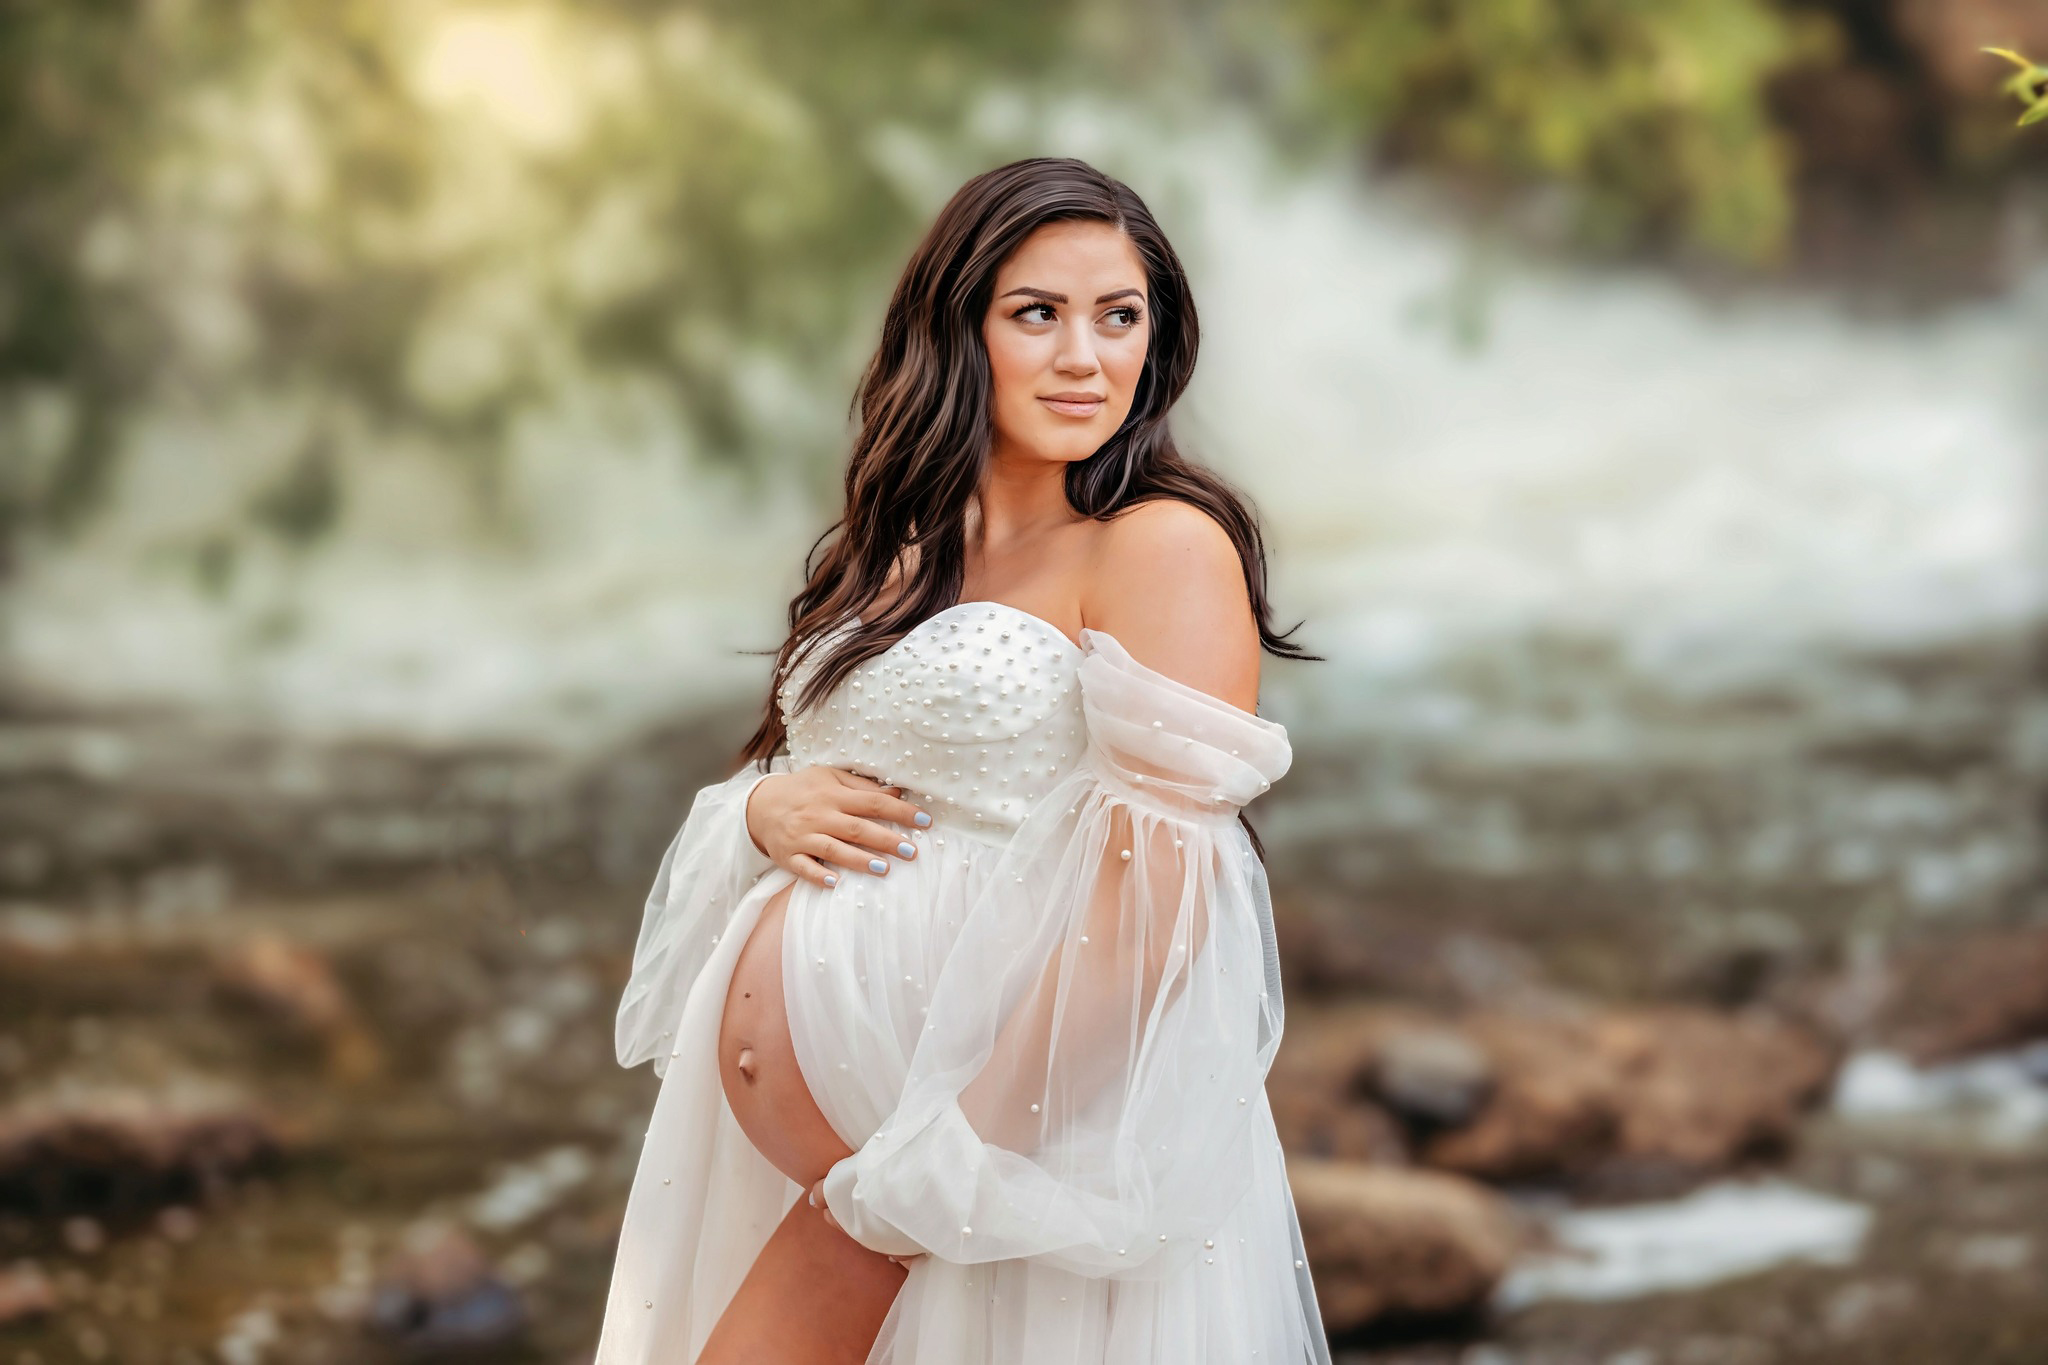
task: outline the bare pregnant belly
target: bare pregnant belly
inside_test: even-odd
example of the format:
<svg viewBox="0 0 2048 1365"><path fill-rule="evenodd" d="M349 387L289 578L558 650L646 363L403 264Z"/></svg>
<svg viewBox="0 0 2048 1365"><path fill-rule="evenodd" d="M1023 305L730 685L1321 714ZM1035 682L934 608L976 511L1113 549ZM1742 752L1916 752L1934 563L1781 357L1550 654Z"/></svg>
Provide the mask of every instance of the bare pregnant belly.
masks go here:
<svg viewBox="0 0 2048 1365"><path fill-rule="evenodd" d="M766 901L736 962L724 1006L718 1044L719 1070L724 1094L739 1126L755 1147L782 1173L806 1187L823 1177L832 1165L852 1152L833 1130L806 1085L795 1055L783 986L783 932L788 900L798 883L793 883Z"/></svg>

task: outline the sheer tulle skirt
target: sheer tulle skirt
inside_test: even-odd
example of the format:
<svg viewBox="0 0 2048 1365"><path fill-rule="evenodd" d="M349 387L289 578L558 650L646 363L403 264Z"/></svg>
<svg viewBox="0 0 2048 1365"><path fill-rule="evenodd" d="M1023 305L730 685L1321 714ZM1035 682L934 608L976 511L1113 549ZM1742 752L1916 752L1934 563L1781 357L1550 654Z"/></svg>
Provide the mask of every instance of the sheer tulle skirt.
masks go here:
<svg viewBox="0 0 2048 1365"><path fill-rule="evenodd" d="M595 1365L690 1365L767 1238L801 1191L750 1144L725 1100L715 1059L718 1027L734 963L765 902L794 881L785 918L782 967L792 1037L807 1086L836 1132L854 1149L863 1146L900 1102L919 1034L927 1029L932 992L971 906L986 903L1005 845L947 828L915 832L919 855L877 878L854 872L830 890L772 868L742 894L682 1005L631 1192ZM1124 1280L1079 1275L1039 1260L957 1261L917 1257L869 1358L871 1365L1202 1365L1316 1358L1297 1324L1302 1310L1293 1267L1300 1255L1277 1135L1261 1089L1252 1123L1252 1184L1198 1259L1157 1278Z"/></svg>

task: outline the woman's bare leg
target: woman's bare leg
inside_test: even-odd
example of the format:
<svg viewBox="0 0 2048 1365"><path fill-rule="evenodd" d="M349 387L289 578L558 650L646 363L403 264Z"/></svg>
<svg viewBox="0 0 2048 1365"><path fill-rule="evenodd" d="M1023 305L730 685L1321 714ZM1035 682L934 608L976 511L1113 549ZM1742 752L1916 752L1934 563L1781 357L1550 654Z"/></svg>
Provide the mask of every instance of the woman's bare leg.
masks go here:
<svg viewBox="0 0 2048 1365"><path fill-rule="evenodd" d="M710 1335L696 1365L862 1365L908 1272L825 1222L820 1212L799 1196L776 1227Z"/></svg>
<svg viewBox="0 0 2048 1365"><path fill-rule="evenodd" d="M834 1365L863 1362L908 1270L849 1238L800 1194L766 1244L709 1337L697 1365ZM783 926L791 885L767 901L736 962L723 1011L718 1047L721 1082L728 1103L744 1134L779 1170L806 1190L852 1150L833 1130L806 1086L794 1053L782 983Z"/></svg>

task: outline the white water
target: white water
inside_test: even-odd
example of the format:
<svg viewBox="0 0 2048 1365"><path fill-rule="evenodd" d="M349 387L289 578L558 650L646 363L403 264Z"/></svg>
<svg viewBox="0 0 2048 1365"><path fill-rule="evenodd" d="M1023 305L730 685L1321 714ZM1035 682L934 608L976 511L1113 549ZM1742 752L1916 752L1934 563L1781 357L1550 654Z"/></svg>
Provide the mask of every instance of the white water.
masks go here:
<svg viewBox="0 0 2048 1365"><path fill-rule="evenodd" d="M1441 696L1394 694L1462 649L1552 626L1591 631L1668 689L1689 693L1810 671L1816 653L1850 643L1923 644L2039 618L2044 599L2035 516L2048 408L2048 269L2003 298L1920 323L1874 323L1786 296L1715 308L1657 276L1506 264L1497 273L1488 344L1472 355L1416 314L1460 275L1461 236L1389 187L1358 183L1339 167L1286 182L1245 124L1221 121L1167 133L1134 111L1066 104L1049 112L1040 144L1088 156L1133 180L1161 212L1194 274L1204 326L1203 362L1181 424L1188 444L1252 492L1271 526L1279 610L1334 667L1274 670L1269 710L1318 732L1457 724ZM290 400L148 424L111 514L80 547L35 557L16 586L8 616L14 676L37 691L86 705L154 704L234 723L442 743L495 738L581 749L716 699L757 696L767 663L732 651L773 646L803 550L830 515L787 494L770 505L697 467L674 432L620 436L597 392L518 439L506 487L522 539L510 550L482 543L446 464L425 451L352 451L347 524L303 564L254 544L231 596L215 603L159 564L162 546L212 525L270 470L261 455L297 417ZM834 448L842 391L788 398L811 378L762 374L758 401ZM975 126L991 136L1031 111L999 99ZM1578 742L1593 754L1621 743L1593 723ZM1356 704L1364 682L1395 685L1370 707Z"/></svg>
<svg viewBox="0 0 2048 1365"><path fill-rule="evenodd" d="M1850 1055L1836 1076L1831 1099L1833 1111L1842 1118L1865 1125L1962 1138L1974 1144L1994 1148L2048 1150L2048 1040L1922 1068L1897 1053L1867 1049Z"/></svg>
<svg viewBox="0 0 2048 1365"><path fill-rule="evenodd" d="M1523 1258L1495 1288L1495 1304L1510 1311L1547 1299L1615 1300L1672 1290L1691 1289L1792 1262L1847 1266L1856 1260L1873 1215L1868 1206L1823 1195L1782 1179L1732 1181L1706 1186L1678 1200L1567 1212L1550 1223L1564 1250Z"/></svg>

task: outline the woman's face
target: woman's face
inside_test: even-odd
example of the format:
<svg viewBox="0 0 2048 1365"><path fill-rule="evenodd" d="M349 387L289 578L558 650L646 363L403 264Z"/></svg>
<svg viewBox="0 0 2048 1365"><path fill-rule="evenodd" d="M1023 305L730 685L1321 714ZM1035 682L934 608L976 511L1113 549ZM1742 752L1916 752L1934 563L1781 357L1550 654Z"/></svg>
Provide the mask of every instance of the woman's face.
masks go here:
<svg viewBox="0 0 2048 1365"><path fill-rule="evenodd" d="M1049 460L1065 463L1088 458L1120 427L1130 410L1149 346L1150 315L1146 276L1138 253L1123 232L1101 221L1077 220L1052 223L1035 230L999 268L983 331L991 367L997 458Z"/></svg>

